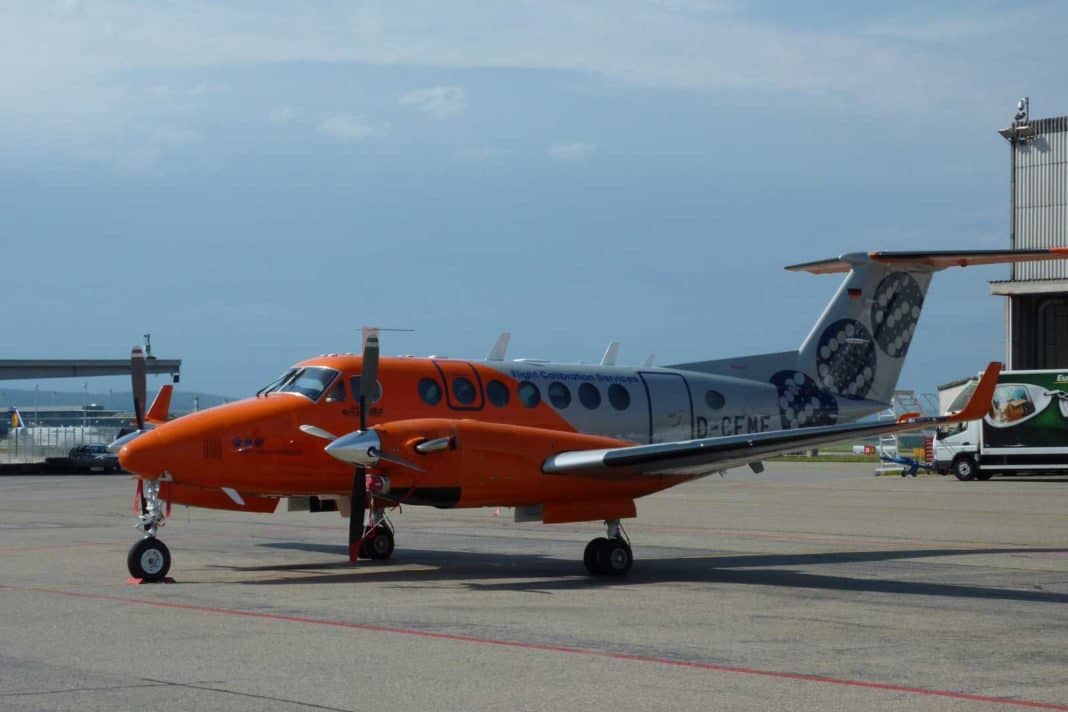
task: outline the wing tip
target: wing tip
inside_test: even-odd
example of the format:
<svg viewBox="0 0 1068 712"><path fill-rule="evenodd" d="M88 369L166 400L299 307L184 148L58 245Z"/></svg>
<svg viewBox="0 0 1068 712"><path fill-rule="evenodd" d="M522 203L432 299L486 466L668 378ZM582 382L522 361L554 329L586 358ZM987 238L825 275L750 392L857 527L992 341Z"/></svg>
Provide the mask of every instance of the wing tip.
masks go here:
<svg viewBox="0 0 1068 712"><path fill-rule="evenodd" d="M956 422L978 420L985 416L989 411L1002 366L1001 362L990 362L986 368L973 394L964 408L949 417L949 421Z"/></svg>

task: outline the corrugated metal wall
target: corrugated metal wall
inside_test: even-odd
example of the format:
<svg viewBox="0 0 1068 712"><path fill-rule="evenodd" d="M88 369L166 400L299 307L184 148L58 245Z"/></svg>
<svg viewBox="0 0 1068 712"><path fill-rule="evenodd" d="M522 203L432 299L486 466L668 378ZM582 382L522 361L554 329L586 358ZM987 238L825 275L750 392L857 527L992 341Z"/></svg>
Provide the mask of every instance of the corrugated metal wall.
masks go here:
<svg viewBox="0 0 1068 712"><path fill-rule="evenodd" d="M1015 147L1015 248L1020 249L1068 246L1068 117L1032 121L1038 134L1033 141L1017 143ZM1018 280L1068 279L1068 260L1017 264L1013 276Z"/></svg>

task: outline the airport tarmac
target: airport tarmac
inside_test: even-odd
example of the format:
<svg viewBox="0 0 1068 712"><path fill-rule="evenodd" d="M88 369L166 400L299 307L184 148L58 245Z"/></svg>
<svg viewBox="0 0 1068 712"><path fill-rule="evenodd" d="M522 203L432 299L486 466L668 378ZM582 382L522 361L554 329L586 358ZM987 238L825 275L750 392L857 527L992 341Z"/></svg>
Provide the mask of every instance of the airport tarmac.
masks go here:
<svg viewBox="0 0 1068 712"><path fill-rule="evenodd" d="M4 477L0 485L0 710L442 710L698 709L975 710L1068 708L1068 479L1042 478L963 483L947 477L873 477L869 465L771 463L762 476L739 470L639 500L639 518L627 523L637 561L626 580L589 579L580 563L583 547L601 526L513 524L510 510L442 511L411 507L394 516L398 548L390 563L344 563L347 523L335 513L256 515L177 508L160 535L173 552L175 585L127 585L125 553L134 540L131 480L125 477Z"/></svg>

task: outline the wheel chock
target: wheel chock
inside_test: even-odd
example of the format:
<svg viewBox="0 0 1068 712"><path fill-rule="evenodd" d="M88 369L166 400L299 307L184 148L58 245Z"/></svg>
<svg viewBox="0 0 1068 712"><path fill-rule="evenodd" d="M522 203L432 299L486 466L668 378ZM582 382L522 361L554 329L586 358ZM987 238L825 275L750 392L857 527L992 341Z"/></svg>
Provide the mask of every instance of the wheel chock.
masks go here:
<svg viewBox="0 0 1068 712"><path fill-rule="evenodd" d="M161 581L157 582L146 581L146 580L139 578L131 577L126 580L126 585L147 585L155 583L172 584L177 583L173 578L168 576Z"/></svg>

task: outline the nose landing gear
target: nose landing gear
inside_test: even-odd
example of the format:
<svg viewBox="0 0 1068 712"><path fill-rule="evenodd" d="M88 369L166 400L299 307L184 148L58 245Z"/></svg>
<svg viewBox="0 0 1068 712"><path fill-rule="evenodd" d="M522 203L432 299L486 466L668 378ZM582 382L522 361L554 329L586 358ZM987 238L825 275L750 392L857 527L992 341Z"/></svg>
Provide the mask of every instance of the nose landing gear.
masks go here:
<svg viewBox="0 0 1068 712"><path fill-rule="evenodd" d="M133 545L128 553L127 562L129 572L132 577L143 582L161 582L166 580L171 563L171 555L165 544L157 538L158 529L162 526L165 520L164 502L159 495L161 483L158 479L142 481L140 488L141 511L136 527L144 533L145 537Z"/></svg>
<svg viewBox="0 0 1068 712"><path fill-rule="evenodd" d="M633 563L633 553L629 543L618 519L606 520L607 537L599 537L592 540L587 544L583 558L586 569L592 576L625 576L630 570Z"/></svg>

